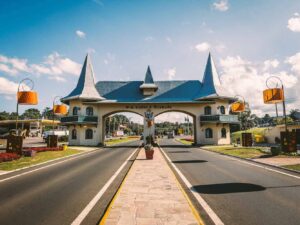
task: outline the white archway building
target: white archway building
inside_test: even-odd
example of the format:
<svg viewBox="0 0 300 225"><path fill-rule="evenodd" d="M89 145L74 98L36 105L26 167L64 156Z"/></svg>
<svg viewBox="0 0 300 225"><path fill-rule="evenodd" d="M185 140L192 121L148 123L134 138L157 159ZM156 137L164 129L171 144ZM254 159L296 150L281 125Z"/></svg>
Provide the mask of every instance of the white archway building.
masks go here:
<svg viewBox="0 0 300 225"><path fill-rule="evenodd" d="M95 84L93 70L89 55L87 55L76 88L68 95L60 100L69 105L69 114L61 119L61 122L69 127L70 134L69 139L70 145L81 145L94 146L103 144L104 140L104 119L109 115L118 112L134 112L144 117L144 136L154 135L154 126L148 127L145 115L150 112L154 117L165 112L183 112L188 114L194 118L195 144L230 144L230 137L229 124L238 122L237 115L229 115L229 105L234 99L228 95L225 89L221 84L211 55L209 54L202 83L198 80L154 81L150 68L148 67L144 81L100 81Z"/></svg>

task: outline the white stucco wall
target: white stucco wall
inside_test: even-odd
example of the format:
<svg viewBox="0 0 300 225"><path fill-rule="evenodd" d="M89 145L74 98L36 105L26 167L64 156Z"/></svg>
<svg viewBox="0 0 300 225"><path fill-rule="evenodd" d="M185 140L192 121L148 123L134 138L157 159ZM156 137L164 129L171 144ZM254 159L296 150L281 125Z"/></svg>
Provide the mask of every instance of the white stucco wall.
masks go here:
<svg viewBox="0 0 300 225"><path fill-rule="evenodd" d="M79 115L85 115L87 106L92 106L94 110L94 116L98 116L98 124L85 126L83 125L75 125L77 132L77 140L72 140L71 137L73 125L69 127L70 135L70 145L97 145L103 142L104 138L104 134L103 119L112 114L119 112L132 112L144 116L144 113L149 109L154 113L154 117L166 112L181 112L189 114L194 118L195 128L195 136L197 144L230 144L230 133L228 124L220 124L212 123L200 125L200 115L204 115L204 107L208 105L212 107L212 115L220 114L219 108L222 104L225 108L225 113L228 114L228 102L224 100L218 100L211 104L203 103L196 103L156 104L132 104L104 103L97 104L89 103L84 103L75 100L70 102L70 106L69 115L72 115L73 109L76 106L81 108ZM89 126L94 130L93 140L85 140L85 131ZM211 127L213 131L213 138L205 138L205 128ZM227 133L226 138L221 138L221 128L226 127Z"/></svg>

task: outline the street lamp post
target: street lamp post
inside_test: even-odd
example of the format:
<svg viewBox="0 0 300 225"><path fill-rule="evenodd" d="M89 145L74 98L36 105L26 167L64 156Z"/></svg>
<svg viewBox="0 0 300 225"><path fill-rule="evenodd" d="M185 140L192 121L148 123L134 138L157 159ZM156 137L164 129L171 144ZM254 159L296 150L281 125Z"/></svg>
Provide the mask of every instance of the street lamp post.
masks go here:
<svg viewBox="0 0 300 225"><path fill-rule="evenodd" d="M284 86L282 81L279 77L275 76L270 76L266 81L266 85L268 89L267 88L264 92L264 99L266 104L275 103L276 109L276 113L278 117L277 104L277 103L282 102L284 119L285 123L285 129L286 133L288 132L287 123L286 107L284 91ZM268 83L271 78L275 78L276 79L280 82L281 86L281 88L277 88L279 84L277 83L275 88L270 88L269 83Z"/></svg>
<svg viewBox="0 0 300 225"><path fill-rule="evenodd" d="M19 135L18 127L19 113L19 105L34 105L38 104L38 97L37 92L33 91L34 86L34 82L29 78L24 78L26 79L21 80L18 85L17 95L16 116L16 134ZM25 90L27 86L28 89L29 87L29 90ZM19 89L22 87L22 90Z"/></svg>

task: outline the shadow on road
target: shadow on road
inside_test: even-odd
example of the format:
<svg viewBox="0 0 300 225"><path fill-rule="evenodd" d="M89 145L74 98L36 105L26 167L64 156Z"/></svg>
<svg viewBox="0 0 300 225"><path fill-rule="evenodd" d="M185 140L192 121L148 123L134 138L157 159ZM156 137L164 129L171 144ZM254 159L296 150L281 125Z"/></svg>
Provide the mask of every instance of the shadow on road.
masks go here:
<svg viewBox="0 0 300 225"><path fill-rule="evenodd" d="M160 144L161 147L166 148L194 148L192 146L184 145L174 145L176 144L172 145L174 144L170 145L166 145Z"/></svg>
<svg viewBox="0 0 300 225"><path fill-rule="evenodd" d="M136 148L140 146L138 145L129 145L131 146L127 145L116 145L114 146L106 146L103 148Z"/></svg>
<svg viewBox="0 0 300 225"><path fill-rule="evenodd" d="M169 153L192 153L189 151L166 151Z"/></svg>
<svg viewBox="0 0 300 225"><path fill-rule="evenodd" d="M174 163L180 164L187 163L204 163L208 161L205 160L179 160L175 161L171 161Z"/></svg>
<svg viewBox="0 0 300 225"><path fill-rule="evenodd" d="M266 190L266 188L262 186L254 184L248 183L219 183L221 184L217 184L201 185L193 186L193 188L196 192L204 194L223 194L232 193L249 192L253 192L262 191Z"/></svg>

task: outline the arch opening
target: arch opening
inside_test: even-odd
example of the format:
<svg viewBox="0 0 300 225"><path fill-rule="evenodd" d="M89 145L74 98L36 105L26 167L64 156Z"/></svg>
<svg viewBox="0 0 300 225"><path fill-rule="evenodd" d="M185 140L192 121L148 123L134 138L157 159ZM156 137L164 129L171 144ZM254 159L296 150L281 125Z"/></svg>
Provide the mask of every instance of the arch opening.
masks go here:
<svg viewBox="0 0 300 225"><path fill-rule="evenodd" d="M113 142L123 142L133 140L140 140L143 133L144 128L143 123L143 116L135 112L129 111L115 111L107 114L103 116L103 120L104 124L102 128L103 131L102 131L104 143L109 144Z"/></svg>
<svg viewBox="0 0 300 225"><path fill-rule="evenodd" d="M180 144L179 141L183 144L189 145L193 145L196 141L196 132L195 125L196 117L192 114L184 111L170 110L157 114L154 119L155 121L155 134L159 139L160 145L172 145Z"/></svg>

